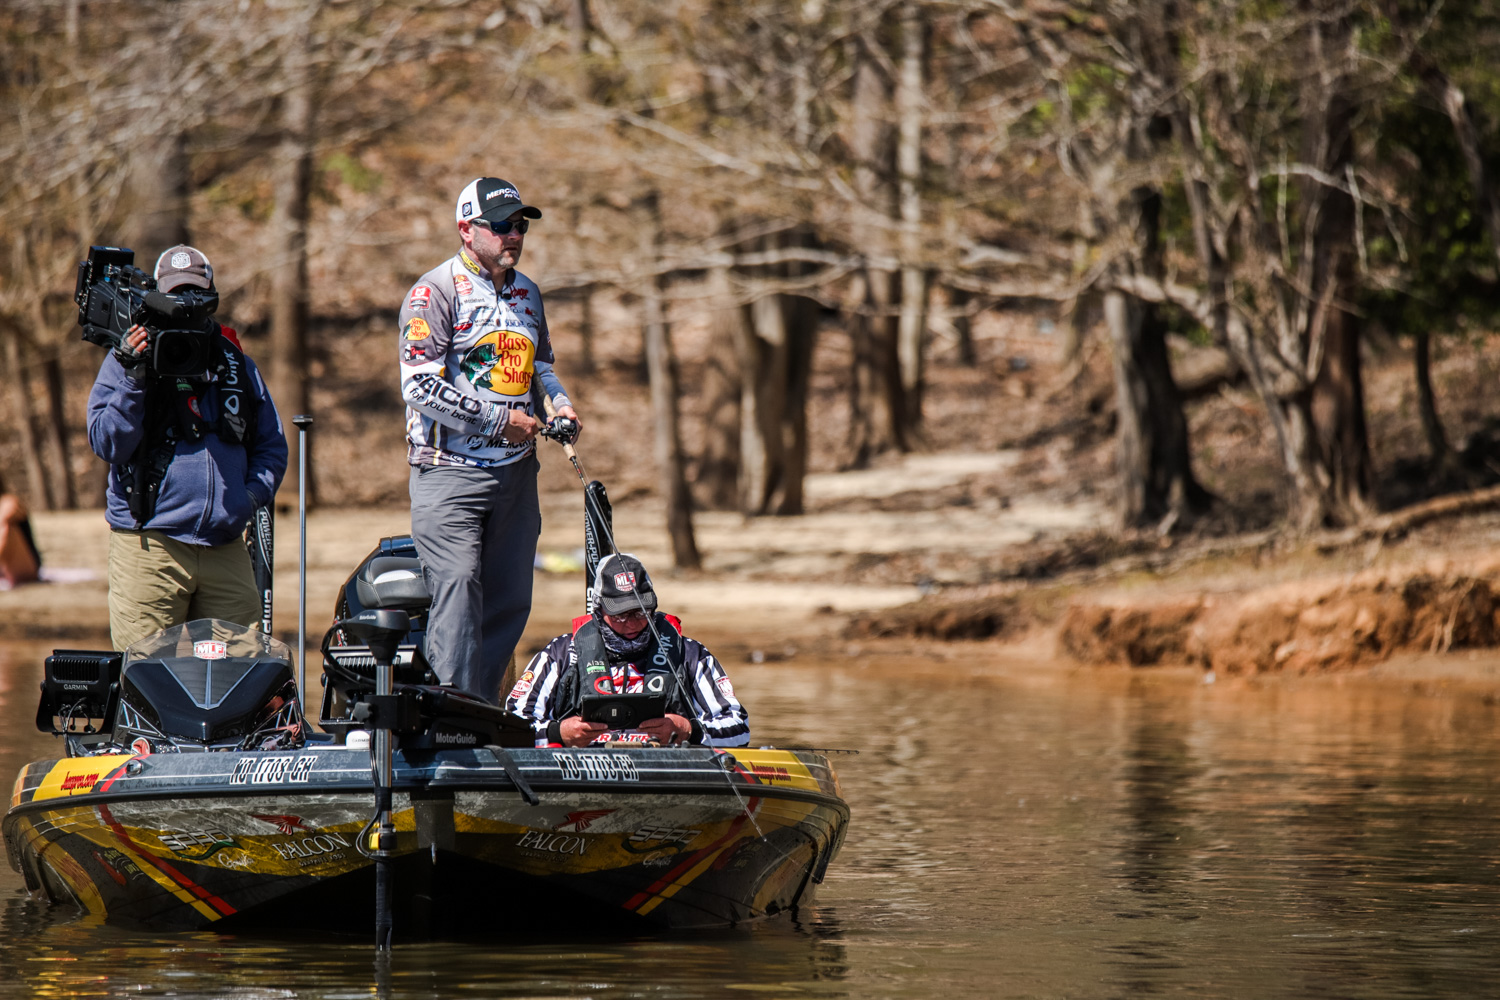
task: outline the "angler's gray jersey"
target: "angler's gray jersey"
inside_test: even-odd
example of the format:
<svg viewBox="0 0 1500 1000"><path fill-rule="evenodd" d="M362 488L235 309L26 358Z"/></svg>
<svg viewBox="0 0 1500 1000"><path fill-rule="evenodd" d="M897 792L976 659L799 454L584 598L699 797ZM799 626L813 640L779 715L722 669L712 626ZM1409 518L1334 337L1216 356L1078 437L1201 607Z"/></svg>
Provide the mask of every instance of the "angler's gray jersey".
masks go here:
<svg viewBox="0 0 1500 1000"><path fill-rule="evenodd" d="M552 368L553 356L539 288L514 268L505 273L510 282L498 288L464 250L422 276L409 292L399 313L402 391L407 410L408 463L492 467L512 463L532 452L533 444L508 445L500 440L510 409L534 415L533 378L537 379L559 407L570 403Z"/></svg>

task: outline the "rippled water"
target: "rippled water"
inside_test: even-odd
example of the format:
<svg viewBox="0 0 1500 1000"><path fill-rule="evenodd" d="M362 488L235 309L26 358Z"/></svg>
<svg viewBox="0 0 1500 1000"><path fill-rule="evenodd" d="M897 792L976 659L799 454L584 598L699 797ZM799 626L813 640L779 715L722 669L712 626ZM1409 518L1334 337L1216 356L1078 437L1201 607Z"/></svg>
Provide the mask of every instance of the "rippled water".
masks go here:
<svg viewBox="0 0 1500 1000"><path fill-rule="evenodd" d="M752 710L758 742L861 749L836 761L854 814L847 842L815 904L792 918L737 932L624 940L578 940L560 926L514 942L399 945L389 969L378 968L365 940L250 939L207 934L148 936L83 926L30 902L8 868L0 876L0 994L20 996L129 997L853 997L1467 997L1500 993L1500 759L1494 706L1472 697L1408 697L1369 685L1303 682L1207 687L1180 676L1130 676L980 661L796 662L734 667L735 685ZM0 768L9 775L27 759L52 753L51 739L32 730L40 647L0 646Z"/></svg>

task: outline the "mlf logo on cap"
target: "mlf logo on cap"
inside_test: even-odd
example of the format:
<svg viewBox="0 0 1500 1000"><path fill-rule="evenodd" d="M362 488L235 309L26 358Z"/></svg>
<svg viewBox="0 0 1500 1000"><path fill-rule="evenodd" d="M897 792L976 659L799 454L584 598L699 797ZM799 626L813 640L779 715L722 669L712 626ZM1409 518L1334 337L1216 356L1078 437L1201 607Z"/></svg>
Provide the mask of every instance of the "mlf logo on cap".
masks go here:
<svg viewBox="0 0 1500 1000"><path fill-rule="evenodd" d="M615 588L620 591L630 591L634 589L635 581L635 574L631 572L614 573L614 580Z"/></svg>

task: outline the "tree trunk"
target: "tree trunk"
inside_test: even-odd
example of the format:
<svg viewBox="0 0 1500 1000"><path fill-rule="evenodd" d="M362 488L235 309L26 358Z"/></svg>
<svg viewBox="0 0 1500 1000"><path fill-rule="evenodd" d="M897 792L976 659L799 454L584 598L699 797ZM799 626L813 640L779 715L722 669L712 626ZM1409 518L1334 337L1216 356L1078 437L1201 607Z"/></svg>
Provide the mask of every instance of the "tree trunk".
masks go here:
<svg viewBox="0 0 1500 1000"><path fill-rule="evenodd" d="M1415 334L1413 354L1419 414L1429 454L1429 467L1439 478L1447 478L1457 471L1457 455L1448 441L1445 430L1437 410L1431 377L1430 334L1424 327Z"/></svg>
<svg viewBox="0 0 1500 1000"><path fill-rule="evenodd" d="M809 452L807 414L819 313L818 303L804 297L782 295L783 325L786 336L786 388L782 414L782 432L785 445L784 468L781 478L781 497L775 512L783 516L801 515L805 508L804 486Z"/></svg>
<svg viewBox="0 0 1500 1000"><path fill-rule="evenodd" d="M956 340L958 362L965 367L975 367L978 363L977 349L973 335L973 323L968 311L969 302L973 299L972 292L949 284L946 288L947 305L949 316Z"/></svg>
<svg viewBox="0 0 1500 1000"><path fill-rule="evenodd" d="M896 99L898 118L897 166L899 178L901 289L897 336L897 352L901 379L902 423L912 439L920 438L929 277L922 261L922 116L926 31L918 4L907 0L899 14L902 50Z"/></svg>
<svg viewBox="0 0 1500 1000"><path fill-rule="evenodd" d="M172 77L180 65L170 18L178 15L161 5L142 5L141 29L163 40L164 50L154 59L138 61L132 68L135 85L142 95L156 95L151 103L156 115L144 119L140 145L130 151L125 204L129 207L121 243L137 250L136 264L150 274L159 255L170 247L190 240L189 218L190 170L184 127L169 117L177 105L163 98L176 92Z"/></svg>
<svg viewBox="0 0 1500 1000"><path fill-rule="evenodd" d="M727 268L713 268L709 275L713 308L710 324L710 339L703 389L706 408L704 449L698 463L696 478L697 499L710 509L725 510L738 507L739 492L742 377L737 359L741 335L737 328L744 323L741 307L734 301Z"/></svg>
<svg viewBox="0 0 1500 1000"><path fill-rule="evenodd" d="M742 310L743 322L735 329L738 336L736 355L741 370L741 511L750 516L769 514L786 515L802 513L808 448L806 413L818 316L817 303L802 296L768 291ZM800 277L808 265L793 263L762 269L757 276L773 282ZM804 231L763 241L763 248L813 245L812 233Z"/></svg>
<svg viewBox="0 0 1500 1000"><path fill-rule="evenodd" d="M581 375L592 375L597 369L594 347L595 320L593 304L593 285L585 285L577 290L580 308L579 330L581 342L580 355L575 366L572 370ZM582 211L580 206L575 202L570 211L571 231L576 234L582 230ZM582 9L585 25L587 25L587 9L585 0L575 0L575 6Z"/></svg>
<svg viewBox="0 0 1500 1000"><path fill-rule="evenodd" d="M275 159L275 206L270 224L275 242L271 270L271 393L284 425L289 425L292 416L309 412L307 329L309 305L307 240L314 152L315 72L312 53L314 24L320 4L315 0L300 6L289 50L283 53L282 64L288 85L281 106L281 135ZM288 433L288 469L281 486L287 497L299 495L300 435ZM311 454L308 456L307 506L314 506L316 499Z"/></svg>
<svg viewBox="0 0 1500 1000"><path fill-rule="evenodd" d="M1187 428L1166 347L1165 329L1156 306L1114 290L1104 295L1104 312L1113 350L1118 415L1117 432L1117 467L1120 478L1119 517L1122 528L1156 528L1163 531L1188 524L1192 516L1206 509L1211 499L1192 474Z"/></svg>
<svg viewBox="0 0 1500 1000"><path fill-rule="evenodd" d="M19 431L23 462L27 479L27 497L31 508L47 510L54 509L47 487L44 463L35 429L33 406L27 374L22 359L20 334L12 329L0 333L0 345L8 375L6 380L12 400L13 422Z"/></svg>
<svg viewBox="0 0 1500 1000"><path fill-rule="evenodd" d="M69 444L64 378L57 345L55 343L49 346L42 364L47 396L47 410L48 418L45 422L48 463L52 471L51 492L58 508L70 510L77 509L78 504L71 464L72 454Z"/></svg>
<svg viewBox="0 0 1500 1000"><path fill-rule="evenodd" d="M654 436L659 485L666 507L668 532L671 540L675 565L679 568L697 568L702 565L693 530L691 496L688 486L679 424L678 387L666 313L663 275L652 273L641 285L643 332L655 430ZM642 261L652 267L653 273L660 255L660 207L657 193L652 191L640 200L636 207Z"/></svg>
<svg viewBox="0 0 1500 1000"><path fill-rule="evenodd" d="M1308 326L1303 338L1304 357L1319 361L1311 377L1309 411L1313 420L1323 474L1319 477L1327 495L1315 504L1324 509L1324 520L1334 525L1356 522L1372 510L1372 473L1363 395L1360 349L1361 324L1350 306L1357 288L1355 245L1358 206L1348 192L1305 178L1301 183L1308 218L1318 227L1311 242ZM1333 177L1344 177L1354 158L1353 125L1357 108L1347 89L1353 85L1336 69L1309 76L1310 106L1314 108L1304 135L1304 162L1319 164ZM1345 19L1326 26L1314 24L1310 30L1315 55L1337 67L1351 43L1351 26ZM1320 185L1314 198L1312 184Z"/></svg>
<svg viewBox="0 0 1500 1000"><path fill-rule="evenodd" d="M896 347L897 274L868 264L852 279L846 305L851 343L850 428L846 468L866 468L874 456L892 449L907 450L902 418L901 379ZM867 47L876 43L865 38L856 43L856 64L849 144L854 162L854 187L860 201L854 226L856 245L869 252L884 255L889 251L891 221L898 216L892 177L894 173L894 149L886 119L890 105L889 87Z"/></svg>
<svg viewBox="0 0 1500 1000"><path fill-rule="evenodd" d="M786 330L779 295L772 294L759 297L744 308L745 320L739 328L739 348L736 352L742 374L741 393L741 442L742 464L740 510L747 515L753 516L768 513L784 467L784 444L781 433L781 420L784 409L787 374Z"/></svg>

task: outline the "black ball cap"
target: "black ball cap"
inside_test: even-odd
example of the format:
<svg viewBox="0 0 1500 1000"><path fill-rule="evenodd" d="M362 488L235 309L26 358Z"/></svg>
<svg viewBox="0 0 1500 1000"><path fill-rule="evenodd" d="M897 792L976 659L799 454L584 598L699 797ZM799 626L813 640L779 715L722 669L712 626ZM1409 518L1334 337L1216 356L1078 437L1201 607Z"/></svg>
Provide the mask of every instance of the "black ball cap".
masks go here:
<svg viewBox="0 0 1500 1000"><path fill-rule="evenodd" d="M539 219L543 216L539 209L525 204L515 186L502 179L483 177L471 181L460 194L456 207L456 221L461 222L481 218L490 222L506 220L519 210L528 219Z"/></svg>

